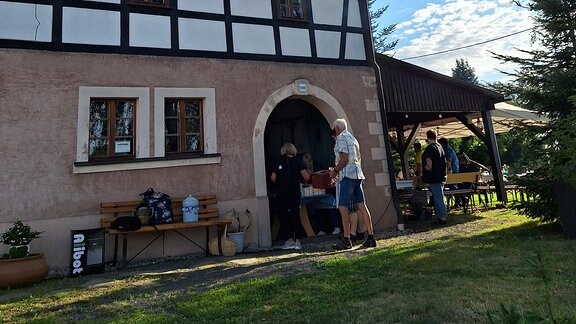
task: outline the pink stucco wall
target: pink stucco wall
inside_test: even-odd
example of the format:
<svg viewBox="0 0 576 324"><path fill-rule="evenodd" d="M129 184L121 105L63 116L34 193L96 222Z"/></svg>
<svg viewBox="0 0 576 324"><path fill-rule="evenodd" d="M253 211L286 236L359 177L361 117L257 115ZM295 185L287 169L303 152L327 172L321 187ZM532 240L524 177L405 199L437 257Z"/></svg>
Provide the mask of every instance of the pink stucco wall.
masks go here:
<svg viewBox="0 0 576 324"><path fill-rule="evenodd" d="M365 99L375 98L375 89L363 85L362 78L373 76L372 68L365 67L348 67L192 58L54 53L50 52L0 49L0 182L3 187L0 191L0 229L7 227L17 218L57 231L60 235L47 232L42 240L65 247L69 239L65 232L89 224L97 224L100 201L130 200L137 198L137 194L151 187L174 196L183 196L192 192L208 192L217 194L219 201L246 201L255 198L252 141L255 121L266 99L276 90L302 78L325 90L335 97L346 111L359 141L364 149L363 165L367 174L382 172L382 161L371 161L369 148L380 146L378 136L369 135L367 123L375 121L375 113L365 111ZM216 88L217 131L218 149L221 156L221 164L86 174L73 174L73 163L76 158L76 141L79 86L102 87L149 87L152 93L154 87L201 88ZM375 214L383 213L389 199L381 200L382 195L389 196L383 188L376 188L372 177L368 178L366 185L370 206ZM66 266L66 260L54 254L52 265ZM388 226L395 224L395 210L382 223ZM150 139L150 151L153 152L153 132Z"/></svg>

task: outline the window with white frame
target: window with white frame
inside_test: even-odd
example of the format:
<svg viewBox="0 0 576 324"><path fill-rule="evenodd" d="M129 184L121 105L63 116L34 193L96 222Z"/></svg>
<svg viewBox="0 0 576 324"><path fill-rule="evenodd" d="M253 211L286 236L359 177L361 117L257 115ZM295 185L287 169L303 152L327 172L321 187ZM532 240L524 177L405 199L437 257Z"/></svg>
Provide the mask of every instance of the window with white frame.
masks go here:
<svg viewBox="0 0 576 324"><path fill-rule="evenodd" d="M202 118L203 114L203 100L198 98L190 98L186 99L166 99L164 106L165 132L165 154L191 153L203 153L203 122Z"/></svg>
<svg viewBox="0 0 576 324"><path fill-rule="evenodd" d="M120 158L129 159L150 157L150 93L149 88L121 87L80 87L79 92L78 117L77 148L76 162L87 162L113 160Z"/></svg>
<svg viewBox="0 0 576 324"><path fill-rule="evenodd" d="M150 88L144 87L79 87L77 145L77 154L73 169L73 173L88 173L159 168L220 163L220 156L217 151L216 126L215 90L211 88L154 88L154 124L151 130L151 117ZM154 153L151 154L150 142L154 136Z"/></svg>
<svg viewBox="0 0 576 324"><path fill-rule="evenodd" d="M91 98L90 105L89 120L89 160L105 159L110 158L134 158L135 133L136 99L121 99Z"/></svg>
<svg viewBox="0 0 576 324"><path fill-rule="evenodd" d="M154 88L154 95L155 100L154 107L163 107L163 109L154 109L155 156L160 157L182 154L210 154L217 153L215 95L215 90L211 88Z"/></svg>

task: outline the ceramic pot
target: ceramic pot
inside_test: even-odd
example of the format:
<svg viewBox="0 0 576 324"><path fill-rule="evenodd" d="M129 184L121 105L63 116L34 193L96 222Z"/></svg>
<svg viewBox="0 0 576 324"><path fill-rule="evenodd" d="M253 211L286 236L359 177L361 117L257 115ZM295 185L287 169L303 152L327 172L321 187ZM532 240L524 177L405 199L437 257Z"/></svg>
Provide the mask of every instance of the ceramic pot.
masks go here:
<svg viewBox="0 0 576 324"><path fill-rule="evenodd" d="M22 287L43 281L48 273L48 266L44 257L43 254L33 253L23 258L13 259L0 259L0 289Z"/></svg>

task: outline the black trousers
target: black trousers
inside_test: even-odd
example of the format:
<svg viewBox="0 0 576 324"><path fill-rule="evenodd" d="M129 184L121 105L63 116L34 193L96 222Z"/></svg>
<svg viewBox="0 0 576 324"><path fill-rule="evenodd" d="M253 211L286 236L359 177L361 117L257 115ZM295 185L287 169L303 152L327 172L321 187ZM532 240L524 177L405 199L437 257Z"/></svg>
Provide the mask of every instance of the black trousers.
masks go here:
<svg viewBox="0 0 576 324"><path fill-rule="evenodd" d="M300 196L295 196L291 197L278 197L278 201L277 203L280 226L278 238L284 240L291 238L300 239L304 236L304 231L301 223L300 214L300 206L301 200Z"/></svg>

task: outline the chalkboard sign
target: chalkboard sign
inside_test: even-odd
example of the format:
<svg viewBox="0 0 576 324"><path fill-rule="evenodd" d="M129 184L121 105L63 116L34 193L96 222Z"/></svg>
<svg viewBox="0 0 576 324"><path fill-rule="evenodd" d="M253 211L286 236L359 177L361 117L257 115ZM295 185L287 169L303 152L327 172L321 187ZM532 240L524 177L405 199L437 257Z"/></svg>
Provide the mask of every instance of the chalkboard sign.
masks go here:
<svg viewBox="0 0 576 324"><path fill-rule="evenodd" d="M97 227L96 229L74 230L71 231L70 270L70 276L75 277L92 274L100 273L104 273L105 241L105 230Z"/></svg>

